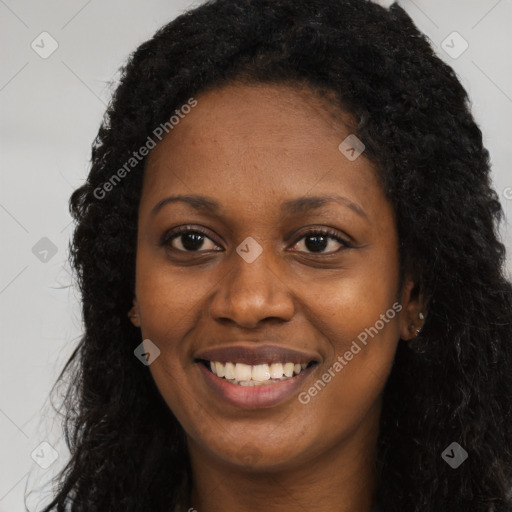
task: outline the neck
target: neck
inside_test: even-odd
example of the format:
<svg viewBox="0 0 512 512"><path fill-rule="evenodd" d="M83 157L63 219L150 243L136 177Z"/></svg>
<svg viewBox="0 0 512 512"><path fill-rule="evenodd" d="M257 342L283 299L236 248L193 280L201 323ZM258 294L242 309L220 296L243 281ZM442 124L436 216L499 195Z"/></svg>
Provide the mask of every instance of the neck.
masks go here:
<svg viewBox="0 0 512 512"><path fill-rule="evenodd" d="M342 439L339 443L313 458L304 457L301 462L293 463L289 467L272 470L249 468L229 463L205 451L189 439L188 443L193 477L190 508L202 512L238 512L242 510L249 512L266 512L270 509L282 512L305 510L337 512L370 512L372 508L372 499L377 481L374 462L377 448L379 410L370 412L369 416L375 415L372 422L368 416L350 438Z"/></svg>

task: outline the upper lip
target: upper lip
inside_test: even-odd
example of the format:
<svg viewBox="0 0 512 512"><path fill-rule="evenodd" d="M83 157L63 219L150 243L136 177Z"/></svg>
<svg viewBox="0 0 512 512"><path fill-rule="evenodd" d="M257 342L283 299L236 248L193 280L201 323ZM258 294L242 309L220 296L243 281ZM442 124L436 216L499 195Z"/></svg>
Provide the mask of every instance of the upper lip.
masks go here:
<svg viewBox="0 0 512 512"><path fill-rule="evenodd" d="M264 344L256 346L249 346L240 344L206 349L197 353L195 360L202 360L222 362L242 363L250 365L280 363L293 362L291 363L300 364L314 362L318 362L318 357L313 354L299 351L292 349L280 346Z"/></svg>

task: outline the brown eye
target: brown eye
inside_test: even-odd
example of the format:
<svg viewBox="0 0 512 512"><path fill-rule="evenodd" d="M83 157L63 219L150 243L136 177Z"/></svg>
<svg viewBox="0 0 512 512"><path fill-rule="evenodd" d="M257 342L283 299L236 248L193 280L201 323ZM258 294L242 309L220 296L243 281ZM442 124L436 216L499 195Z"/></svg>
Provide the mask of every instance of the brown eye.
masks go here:
<svg viewBox="0 0 512 512"><path fill-rule="evenodd" d="M338 252L339 248L348 248L350 245L336 234L328 230L315 230L307 233L293 246L294 248L303 247L307 250L299 252L308 252L320 254L329 254ZM335 249L333 250L325 250L327 249Z"/></svg>
<svg viewBox="0 0 512 512"><path fill-rule="evenodd" d="M203 230L196 228L193 229L185 227L178 230L172 231L165 234L162 240L162 245L175 250L183 252L198 252L216 250L217 245Z"/></svg>

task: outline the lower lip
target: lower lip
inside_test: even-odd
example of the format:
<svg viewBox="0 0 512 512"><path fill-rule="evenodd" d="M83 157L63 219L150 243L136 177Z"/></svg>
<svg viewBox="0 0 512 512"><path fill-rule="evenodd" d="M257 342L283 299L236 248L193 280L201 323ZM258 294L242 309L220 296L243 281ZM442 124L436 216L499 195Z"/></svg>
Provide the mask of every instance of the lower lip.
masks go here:
<svg viewBox="0 0 512 512"><path fill-rule="evenodd" d="M310 373L314 366L304 369L296 376L278 383L256 386L243 386L236 384L232 384L214 374L201 363L197 363L208 385L218 397L232 405L239 408L249 409L258 408L266 408L275 406L286 400L298 392L306 375Z"/></svg>

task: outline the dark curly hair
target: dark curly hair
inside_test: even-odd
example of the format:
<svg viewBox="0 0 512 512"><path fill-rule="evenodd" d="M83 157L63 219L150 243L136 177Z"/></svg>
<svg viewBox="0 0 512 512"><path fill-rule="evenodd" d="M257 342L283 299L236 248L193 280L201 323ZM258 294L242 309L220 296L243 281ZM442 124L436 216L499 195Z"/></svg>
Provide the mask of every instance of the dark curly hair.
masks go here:
<svg viewBox="0 0 512 512"><path fill-rule="evenodd" d="M467 95L452 69L436 57L427 40L399 5L387 9L365 0L211 0L183 14L161 29L131 55L92 147L92 167L85 183L72 194L69 207L77 224L71 244L71 258L82 295L85 332L58 379L72 375L62 406L65 411L64 432L72 456L58 478L58 491L44 511L134 512L171 510L191 480L184 431L161 396L148 369L133 356L134 348L141 343L140 331L126 318L134 295L138 208L146 158L100 199L95 194L163 122L194 94L232 82L305 85L325 97L333 95L332 106L351 114L357 123L354 131L366 146L365 156L375 164L385 193L395 210L402 275L411 272L428 304L428 317L416 344L400 343L384 391L377 459L379 474L376 501L382 512L512 512L512 286L504 274L505 250L497 232L503 213L496 193L491 186L489 157L471 113ZM470 457L455 471L441 459L442 451L455 440L461 444Z"/></svg>

